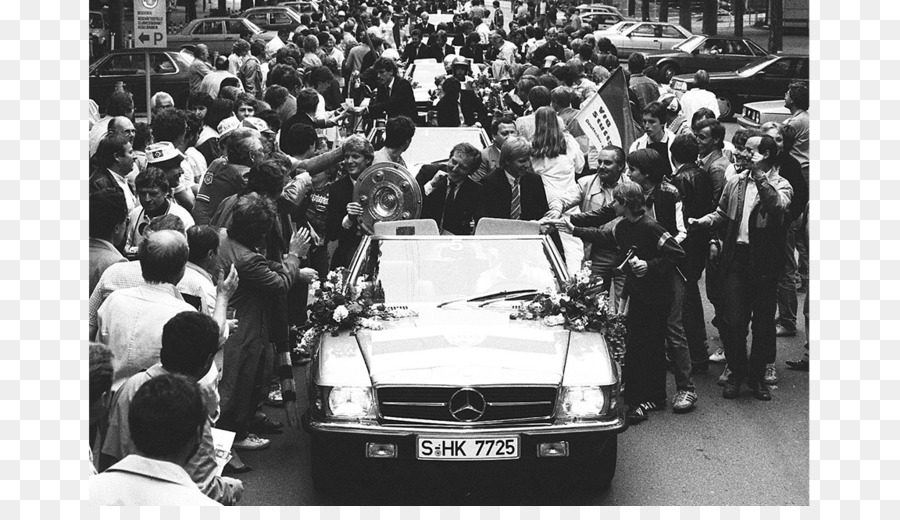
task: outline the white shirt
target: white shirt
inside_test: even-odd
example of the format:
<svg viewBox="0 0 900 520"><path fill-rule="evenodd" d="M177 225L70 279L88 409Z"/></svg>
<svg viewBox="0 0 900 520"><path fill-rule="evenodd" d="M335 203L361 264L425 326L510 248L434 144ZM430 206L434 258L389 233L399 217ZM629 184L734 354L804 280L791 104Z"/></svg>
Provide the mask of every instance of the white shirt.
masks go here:
<svg viewBox="0 0 900 520"><path fill-rule="evenodd" d="M736 243L741 244L749 244L749 221L750 215L753 209L759 201L758 190L756 183L752 178L752 176L748 171L748 179L745 193L741 219L738 230L738 234L736 239ZM766 178L770 178L778 172L778 168L772 168L765 174Z"/></svg>
<svg viewBox="0 0 900 520"><path fill-rule="evenodd" d="M147 215L142 206L139 205L131 210L129 214L125 248L126 252L135 252L140 245L143 239L142 233L145 227L149 224L152 219ZM186 230L196 224L190 213L173 200L168 200L169 207L165 214L171 214L179 217L182 221Z"/></svg>
<svg viewBox="0 0 900 520"><path fill-rule="evenodd" d="M137 202L133 193L126 179L111 169L108 169L119 186L125 193L125 199L128 210L130 212L137 206Z"/></svg>
<svg viewBox="0 0 900 520"><path fill-rule="evenodd" d="M718 119L720 115L718 102L716 96L712 92L699 88L694 88L683 94L680 101L682 106L683 113L690 122L694 113L701 108L710 108Z"/></svg>
<svg viewBox="0 0 900 520"><path fill-rule="evenodd" d="M218 503L204 495L183 468L172 463L148 458L138 455L129 455L103 473L90 477L90 493L89 504L96 506L106 505L125 506L194 506L201 505L206 506L223 507Z"/></svg>
<svg viewBox="0 0 900 520"><path fill-rule="evenodd" d="M97 316L98 332L96 340L110 348L113 354L113 390L117 390L127 378L159 362L163 326L174 316L180 312L197 310L185 302L174 285L166 283L160 284L145 284L141 286L114 291L100 307Z"/></svg>

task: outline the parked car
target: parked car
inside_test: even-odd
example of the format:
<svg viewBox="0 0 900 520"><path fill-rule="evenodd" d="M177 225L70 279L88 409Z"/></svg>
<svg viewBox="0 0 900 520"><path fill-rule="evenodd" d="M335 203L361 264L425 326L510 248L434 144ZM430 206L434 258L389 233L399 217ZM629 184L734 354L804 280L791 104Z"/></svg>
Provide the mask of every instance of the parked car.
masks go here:
<svg viewBox="0 0 900 520"><path fill-rule="evenodd" d="M179 33L167 35L167 45L169 50L179 50L185 48L193 50L196 45L202 43L207 45L211 54L215 52L226 55L230 54L234 43L239 39L249 40L257 36L267 43L278 34L273 31L264 31L252 22L243 18L211 17L209 18L196 19L188 23Z"/></svg>
<svg viewBox="0 0 900 520"><path fill-rule="evenodd" d="M310 0L304 0L300 1L279 2L279 7L288 7L300 14L311 14L319 11L319 6L317 2Z"/></svg>
<svg viewBox="0 0 900 520"><path fill-rule="evenodd" d="M702 69L708 72L724 72L736 70L744 65L761 57L768 55L767 51L750 39L733 38L701 35L695 35L675 45L670 51L659 51L645 52L647 65L654 65L659 69L661 77L667 82L675 75L685 73L692 73Z"/></svg>
<svg viewBox="0 0 900 520"><path fill-rule="evenodd" d="M246 19L253 23L264 30L276 31L283 29L292 31L301 25L301 21L300 14L293 9L281 6L275 7L256 7L245 10L237 17Z"/></svg>
<svg viewBox="0 0 900 520"><path fill-rule="evenodd" d="M585 14L597 12L614 14L619 16L624 19L628 18L614 6L599 4L581 4L576 7L577 13L583 17Z"/></svg>
<svg viewBox="0 0 900 520"><path fill-rule="evenodd" d="M604 37L608 38L616 47L619 59L627 59L632 52L655 51L665 49L671 49L677 44L692 36L690 32L675 23L661 22L622 21L605 30L595 31L594 35L597 40Z"/></svg>
<svg viewBox="0 0 900 520"><path fill-rule="evenodd" d="M737 117L737 122L745 128L752 129L757 129L762 125L769 122L781 122L790 117L790 111L785 107L783 98L775 100L748 103L743 106L743 113Z"/></svg>
<svg viewBox="0 0 900 520"><path fill-rule="evenodd" d="M597 20L600 28L608 28L626 19L617 13L593 11L580 15L585 25L590 26L595 19Z"/></svg>
<svg viewBox="0 0 900 520"><path fill-rule="evenodd" d="M103 109L118 82L123 82L126 90L132 93L134 97L135 109L136 113L146 113L145 60L144 51L139 49L113 50L89 66L89 97ZM189 93L188 70L191 58L178 52L150 49L150 78L151 94L161 91L171 94L177 107L185 107Z"/></svg>
<svg viewBox="0 0 900 520"><path fill-rule="evenodd" d="M619 370L600 333L578 332L533 321L510 319L510 313L547 286L560 288L566 276L565 265L548 235L484 235L479 227L474 236L443 236L435 234L376 235L364 237L349 268L347 287L375 289L372 302L390 309L408 309L417 315L382 322L384 329L322 334L311 360L304 425L309 434L313 485L324 490L343 488L351 478L383 483L393 475L464 474L487 472L544 474L544 481L572 478L574 484L596 490L609 484L616 471L618 434L626 429Z"/></svg>
<svg viewBox="0 0 900 520"><path fill-rule="evenodd" d="M96 58L105 52L110 49L111 38L110 37L110 26L105 11L89 11L89 47L91 58Z"/></svg>
<svg viewBox="0 0 900 520"><path fill-rule="evenodd" d="M809 55L787 54L773 54L752 62L732 72L710 74L709 90L718 96L720 108L720 120L729 120L740 110L744 103L761 100L768 100L783 96L792 81L809 79ZM675 75L670 82L670 87L679 95L693 86L693 74Z"/></svg>

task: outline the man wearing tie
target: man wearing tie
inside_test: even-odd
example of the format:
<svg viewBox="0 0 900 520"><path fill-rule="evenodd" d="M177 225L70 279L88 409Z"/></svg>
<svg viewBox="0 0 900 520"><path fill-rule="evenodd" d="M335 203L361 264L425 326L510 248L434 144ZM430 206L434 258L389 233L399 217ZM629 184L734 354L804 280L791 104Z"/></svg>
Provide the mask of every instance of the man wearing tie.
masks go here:
<svg viewBox="0 0 900 520"><path fill-rule="evenodd" d="M424 196L421 218L435 219L442 234L471 235L477 222L481 218L482 204L482 187L468 177L479 168L481 161L481 152L469 143L459 143L451 150L449 162L445 165L437 164L424 164L416 177Z"/></svg>
<svg viewBox="0 0 900 520"><path fill-rule="evenodd" d="M431 57L430 49L421 43L422 37L421 29L413 29L410 35L410 40L406 45L401 56L401 61L407 63L411 63L418 59Z"/></svg>
<svg viewBox="0 0 900 520"><path fill-rule="evenodd" d="M499 168L482 179L485 200L483 216L488 217L518 220L540 220L549 210L543 183L540 177L534 172L531 161L532 145L525 139L517 136L507 139L500 152Z"/></svg>
<svg viewBox="0 0 900 520"><path fill-rule="evenodd" d="M379 87L374 103L370 104L366 109L375 118L384 117L391 118L401 115L405 115L414 121L418 119L413 89L409 81L396 75L397 71L397 64L389 58L382 57L377 60L372 67L376 73Z"/></svg>

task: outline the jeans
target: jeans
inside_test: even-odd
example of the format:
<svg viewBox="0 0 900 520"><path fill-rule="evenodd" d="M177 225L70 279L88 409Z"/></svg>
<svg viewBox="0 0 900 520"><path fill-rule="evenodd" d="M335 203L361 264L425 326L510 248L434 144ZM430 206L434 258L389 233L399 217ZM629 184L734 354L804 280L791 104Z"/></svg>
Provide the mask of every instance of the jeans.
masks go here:
<svg viewBox="0 0 900 520"><path fill-rule="evenodd" d="M709 356L704 313L699 287L697 280L689 281L685 285L685 291L683 309L683 323L689 349L692 365L708 363Z"/></svg>
<svg viewBox="0 0 900 520"><path fill-rule="evenodd" d="M797 239L801 226L802 217L790 223L786 236L785 255L785 265L781 276L778 281L777 297L778 307L778 315L777 324L789 330L796 330L796 322L798 306L797 290L798 270L798 264L795 254Z"/></svg>
<svg viewBox="0 0 900 520"><path fill-rule="evenodd" d="M761 279L750 271L750 252L748 246L736 246L732 266L724 281L724 297L728 303L725 316L726 324L726 334L724 344L726 360L732 372L732 377L737 380L763 381L766 364L774 359L776 343L775 322L777 278ZM747 353L747 333L752 320L752 344L749 359Z"/></svg>
<svg viewBox="0 0 900 520"><path fill-rule="evenodd" d="M808 203L803 214L799 219L801 222L796 232L796 248L798 252L799 259L798 266L798 272L801 283L808 291L809 281L809 230L808 226L809 212L809 206Z"/></svg>
<svg viewBox="0 0 900 520"><path fill-rule="evenodd" d="M673 270L671 274L671 282L673 299L668 313L666 335L666 352L670 360L674 365L674 375L677 391L695 391L695 387L691 377L691 358L683 325L683 307L685 296L685 281L678 272Z"/></svg>

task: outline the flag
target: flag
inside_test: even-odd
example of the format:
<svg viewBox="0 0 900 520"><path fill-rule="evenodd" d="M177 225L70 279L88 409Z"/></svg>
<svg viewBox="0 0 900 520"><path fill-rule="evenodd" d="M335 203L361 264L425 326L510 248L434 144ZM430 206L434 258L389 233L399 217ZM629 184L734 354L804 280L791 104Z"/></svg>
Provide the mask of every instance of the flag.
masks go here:
<svg viewBox="0 0 900 520"><path fill-rule="evenodd" d="M627 151L637 137L632 119L631 111L628 98L628 89L623 71L620 66L612 74L593 97L584 104L575 118L594 146L599 149L611 144L622 148Z"/></svg>

